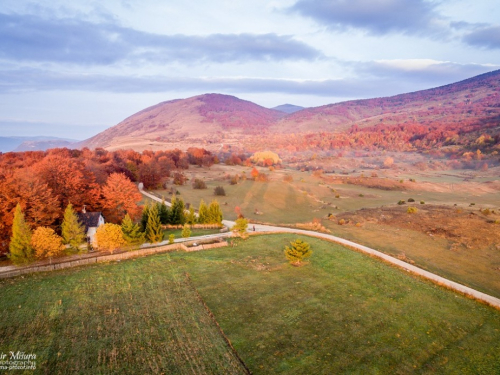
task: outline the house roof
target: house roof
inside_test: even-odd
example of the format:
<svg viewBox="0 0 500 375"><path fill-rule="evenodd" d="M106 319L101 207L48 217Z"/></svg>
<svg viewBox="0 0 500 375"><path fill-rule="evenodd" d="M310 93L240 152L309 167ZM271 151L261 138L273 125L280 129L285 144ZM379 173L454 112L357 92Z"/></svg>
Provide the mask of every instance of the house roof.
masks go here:
<svg viewBox="0 0 500 375"><path fill-rule="evenodd" d="M85 226L85 232L87 232L89 228L98 226L99 218L101 216L101 212L82 212L77 214L78 216L79 221Z"/></svg>

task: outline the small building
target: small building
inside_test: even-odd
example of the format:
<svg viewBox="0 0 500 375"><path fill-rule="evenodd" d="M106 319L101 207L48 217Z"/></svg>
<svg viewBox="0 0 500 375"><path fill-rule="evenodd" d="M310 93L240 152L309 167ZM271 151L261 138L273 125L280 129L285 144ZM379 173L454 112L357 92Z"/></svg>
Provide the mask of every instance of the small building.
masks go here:
<svg viewBox="0 0 500 375"><path fill-rule="evenodd" d="M94 244L94 238L97 228L105 223L104 217L103 217L101 212L88 212L83 208L82 212L77 214L79 221L85 226L84 230L87 237L87 243Z"/></svg>

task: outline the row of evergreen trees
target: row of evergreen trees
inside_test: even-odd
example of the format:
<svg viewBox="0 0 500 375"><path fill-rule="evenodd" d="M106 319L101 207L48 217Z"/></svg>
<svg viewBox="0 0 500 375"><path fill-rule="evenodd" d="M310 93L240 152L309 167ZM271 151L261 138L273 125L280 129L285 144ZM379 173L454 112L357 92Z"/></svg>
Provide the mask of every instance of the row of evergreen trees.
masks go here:
<svg viewBox="0 0 500 375"><path fill-rule="evenodd" d="M167 206L164 200L160 203L149 203L144 206L140 223L134 224L127 214L121 225L124 238L130 244L140 244L145 241L151 243L161 242L163 239L163 230L162 225L183 225L206 224L222 224L223 215L219 204L215 199L208 205L201 199L197 216L192 205L187 211L183 200L174 196L171 202L171 207Z"/></svg>
<svg viewBox="0 0 500 375"><path fill-rule="evenodd" d="M194 208L191 206L187 211L183 199L173 196L171 203L171 207L167 206L164 200L160 203L146 204L144 207L141 220L141 227L145 232L150 215L157 215L161 224L164 225L182 225L187 224L191 225L196 224L222 224L223 215L219 204L215 199L207 206L203 199L202 201L201 199L198 211L198 215L196 215Z"/></svg>

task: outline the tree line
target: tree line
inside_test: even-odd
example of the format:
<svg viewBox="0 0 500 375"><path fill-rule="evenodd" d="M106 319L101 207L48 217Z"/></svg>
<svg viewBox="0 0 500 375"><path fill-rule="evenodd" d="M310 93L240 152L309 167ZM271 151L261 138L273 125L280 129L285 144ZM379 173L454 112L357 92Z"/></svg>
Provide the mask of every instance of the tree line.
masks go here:
<svg viewBox="0 0 500 375"><path fill-rule="evenodd" d="M134 218L141 213L126 205L126 200L118 201L119 196L126 186L128 194L138 194L134 182L143 182L145 188L152 189L160 187L193 164L209 166L218 161L216 157L204 149L192 148L185 152L178 150L136 152L132 150L109 151L99 148L92 150L85 148L81 150L71 150L64 147L45 151L37 151L0 153L0 255L8 253L12 225L16 206L20 205L27 223L33 228L44 226L50 228L59 234L65 208L71 203L77 213L86 207L87 211L102 211L107 220L116 223L123 219L125 210ZM136 199L127 199L135 204ZM131 185L124 183L126 179ZM119 193L112 195L118 189Z"/></svg>
<svg viewBox="0 0 500 375"><path fill-rule="evenodd" d="M149 203L144 206L140 220L133 221L131 214L125 210L120 224L109 222L97 228L94 245L98 250L111 251L125 247L134 248L146 242L155 243L163 241L164 233L163 226L168 224L177 225L184 225L183 236L188 238L191 232L189 226L196 224L222 224L223 215L219 204L215 199L208 205L201 199L198 216L192 206L186 211L183 199L173 196L171 208L164 201L160 203ZM84 228L71 204L66 207L61 227L60 235L51 228L42 225L32 230L26 219L19 203L15 210L9 247L9 257L15 265L20 265L47 258L51 259L64 254L81 253L87 250L85 243L86 236ZM173 242L174 238L172 236L168 239Z"/></svg>

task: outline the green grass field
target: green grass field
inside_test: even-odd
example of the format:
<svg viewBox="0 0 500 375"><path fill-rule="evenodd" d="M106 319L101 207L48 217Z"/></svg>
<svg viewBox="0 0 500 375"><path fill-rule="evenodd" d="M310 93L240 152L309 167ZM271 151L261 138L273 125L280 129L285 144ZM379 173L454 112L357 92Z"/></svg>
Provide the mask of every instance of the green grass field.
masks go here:
<svg viewBox="0 0 500 375"><path fill-rule="evenodd" d="M130 374L151 373L189 374L222 373L245 373L243 368L220 334L219 330L198 298L196 293L176 263L170 262L168 256L145 258L133 261L82 268L47 274L43 274L1 282L0 291L1 306L0 311L0 354L15 351L36 354L37 373L53 374L78 373L126 373Z"/></svg>
<svg viewBox="0 0 500 375"><path fill-rule="evenodd" d="M246 364L256 374L284 373L288 374L375 373L390 374L425 373L500 373L500 312L420 279L364 255L318 239L306 238L314 252L308 264L299 268L288 265L283 254L283 247L296 237L292 235L267 235L239 241L237 247L192 253L177 252L117 263L36 275L0 282L0 352L17 349L38 354L40 372L50 373L81 372L109 372L222 373L234 373L240 369L185 277L186 272Z"/></svg>
<svg viewBox="0 0 500 375"><path fill-rule="evenodd" d="M197 236L201 236L220 233L220 229L200 229L194 228L192 229L191 230L191 235L192 237ZM182 236L182 229L167 229L169 230L164 230L164 240L168 240L170 234L174 234L175 238L181 238Z"/></svg>

